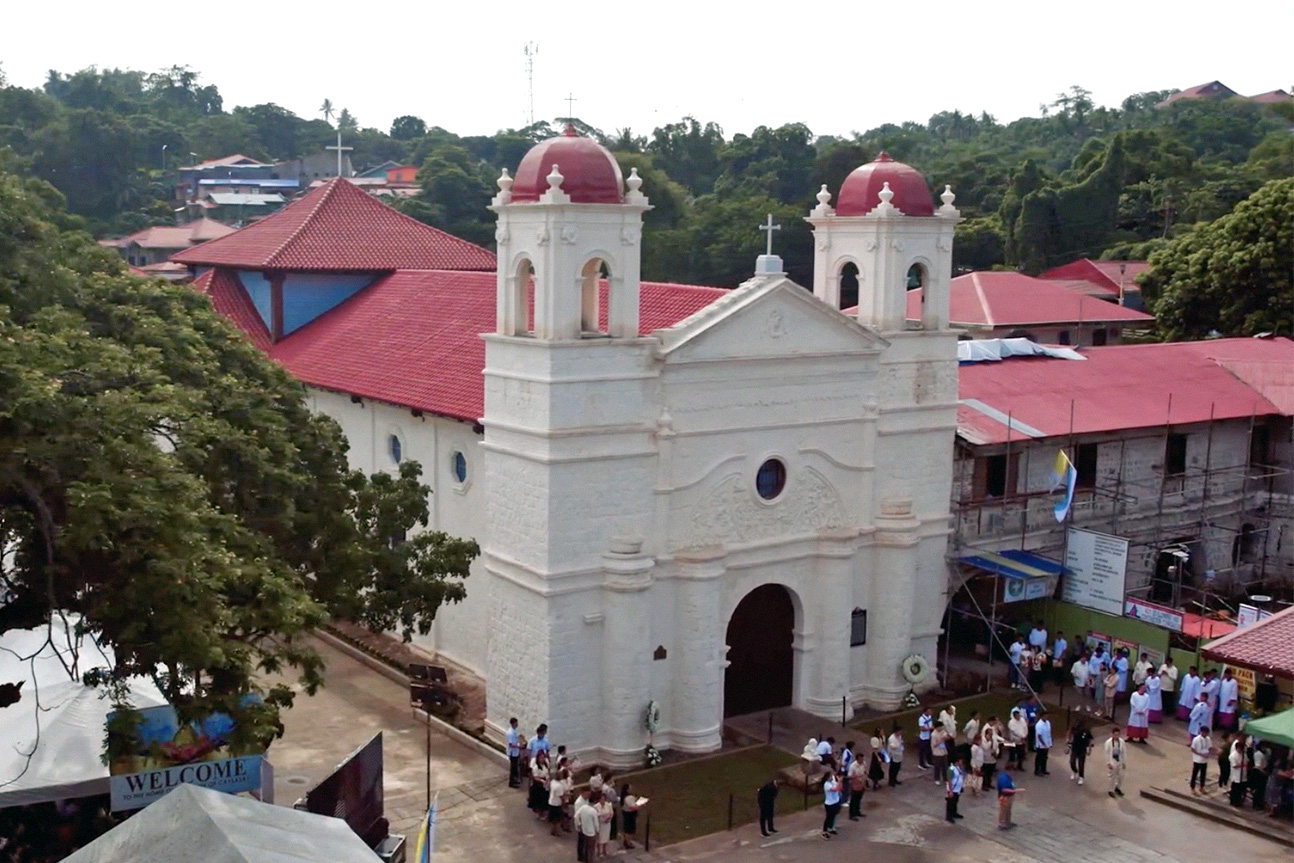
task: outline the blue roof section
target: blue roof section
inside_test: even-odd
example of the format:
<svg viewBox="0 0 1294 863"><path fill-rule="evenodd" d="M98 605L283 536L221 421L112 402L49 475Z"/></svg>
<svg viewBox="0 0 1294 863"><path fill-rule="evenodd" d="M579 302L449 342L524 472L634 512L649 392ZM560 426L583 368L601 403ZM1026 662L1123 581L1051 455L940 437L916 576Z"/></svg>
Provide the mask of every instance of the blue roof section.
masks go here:
<svg viewBox="0 0 1294 863"><path fill-rule="evenodd" d="M997 552L980 552L959 557L959 562L985 570L1005 577L1026 579L1033 578L1058 576L1064 573L1064 568L1060 562L1030 552L1014 549L1008 549Z"/></svg>

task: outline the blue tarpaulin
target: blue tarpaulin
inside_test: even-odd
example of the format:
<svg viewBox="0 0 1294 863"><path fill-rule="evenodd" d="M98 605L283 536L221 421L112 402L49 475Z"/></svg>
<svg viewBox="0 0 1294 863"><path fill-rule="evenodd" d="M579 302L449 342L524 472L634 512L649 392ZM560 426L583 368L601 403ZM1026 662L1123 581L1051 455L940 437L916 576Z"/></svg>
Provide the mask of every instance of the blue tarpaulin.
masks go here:
<svg viewBox="0 0 1294 863"><path fill-rule="evenodd" d="M1030 552L1013 549L1008 549L997 552L979 552L957 558L960 563L976 567L1005 577L1025 579L1061 575L1065 571L1061 563Z"/></svg>

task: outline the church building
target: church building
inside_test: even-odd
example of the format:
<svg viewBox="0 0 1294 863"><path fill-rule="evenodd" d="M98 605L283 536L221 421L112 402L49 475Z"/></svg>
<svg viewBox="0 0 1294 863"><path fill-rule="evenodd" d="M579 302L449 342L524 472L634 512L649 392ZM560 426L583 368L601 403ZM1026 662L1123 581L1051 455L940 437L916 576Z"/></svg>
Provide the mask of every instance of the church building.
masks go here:
<svg viewBox="0 0 1294 863"><path fill-rule="evenodd" d="M553 739L606 764L641 762L649 704L660 709L653 744L693 752L719 749L724 717L785 705L834 718L861 705L893 708L932 668L948 582L945 562L957 400L957 335L947 324L953 231L959 217L948 189L937 208L923 177L885 155L851 173L835 197L824 187L808 217L815 234L813 291L790 282L772 252L759 258L753 277L734 291L640 281L642 219L650 200L636 172L625 179L609 151L569 130L532 148L495 196L497 256L397 214L343 180L335 180L251 227L175 256L201 272L196 284L263 349L305 384L310 405L338 420L350 442L352 466L372 473L417 458L431 487L433 527L481 543L463 603L441 609L426 646L474 670L487 681L487 730L499 736L513 715L527 728L547 721ZM847 274L859 284L858 309L841 313L841 284ZM908 318L908 284L923 287L919 318Z"/></svg>

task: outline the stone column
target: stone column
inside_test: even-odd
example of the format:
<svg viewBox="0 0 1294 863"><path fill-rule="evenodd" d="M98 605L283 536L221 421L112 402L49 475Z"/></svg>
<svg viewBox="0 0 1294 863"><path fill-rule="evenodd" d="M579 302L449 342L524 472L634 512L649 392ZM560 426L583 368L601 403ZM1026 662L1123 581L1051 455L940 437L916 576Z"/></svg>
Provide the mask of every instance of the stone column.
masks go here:
<svg viewBox="0 0 1294 863"><path fill-rule="evenodd" d="M647 600L653 580L654 559L642 553L642 539L638 537L617 537L612 539L610 549L603 557L604 580L603 585L602 696L603 716L601 748L605 762L612 767L621 768L640 764L646 740L645 711L651 697L650 688L652 652L650 627L651 617Z"/></svg>
<svg viewBox="0 0 1294 863"><path fill-rule="evenodd" d="M724 641L727 621L723 614L721 585L726 553L722 548L677 556L678 572L676 583L675 652L673 658L673 690L669 722L671 747L682 751L701 752L717 750L721 744L723 712L723 674L727 663Z"/></svg>
<svg viewBox="0 0 1294 863"><path fill-rule="evenodd" d="M821 554L818 560L819 577L814 586L818 608L805 612L817 615L817 652L803 656L816 659L816 675L810 675L812 690L804 705L809 712L839 722L841 718L842 698L845 699L845 718L852 716L853 708L849 700L851 647L850 642L851 613L855 604L852 587L852 560L856 538L856 531L841 529L820 538Z"/></svg>
<svg viewBox="0 0 1294 863"><path fill-rule="evenodd" d="M913 516L911 498L882 500L875 522L874 549L875 570L871 575L868 642L869 674L865 689L869 706L881 708L897 707L910 687L901 672L901 663L910 654L918 567L919 521ZM933 667L934 657L926 657Z"/></svg>

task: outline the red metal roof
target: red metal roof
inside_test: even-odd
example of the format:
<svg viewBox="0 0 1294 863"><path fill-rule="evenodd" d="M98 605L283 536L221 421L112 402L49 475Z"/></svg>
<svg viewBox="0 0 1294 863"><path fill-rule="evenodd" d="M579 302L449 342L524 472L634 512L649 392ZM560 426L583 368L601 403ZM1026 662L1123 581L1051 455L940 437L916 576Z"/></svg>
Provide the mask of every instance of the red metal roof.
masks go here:
<svg viewBox="0 0 1294 863"><path fill-rule="evenodd" d="M220 167L245 166L263 166L268 167L270 163L264 163L241 154L233 154L228 156L204 161L181 169L182 170L205 169Z"/></svg>
<svg viewBox="0 0 1294 863"><path fill-rule="evenodd" d="M377 272L401 269L436 269L494 271L496 265L494 253L399 213L344 179L335 178L275 213L229 235L177 253L171 260L190 265L212 265L261 270L352 272Z"/></svg>
<svg viewBox="0 0 1294 863"><path fill-rule="evenodd" d="M1293 606L1215 640L1204 646L1201 652L1208 659L1241 666L1289 678L1294 678L1294 608Z"/></svg>
<svg viewBox="0 0 1294 863"><path fill-rule="evenodd" d="M1235 338L1193 342L1122 345L1079 349L1086 361L1046 358L1021 358L962 365L959 369L958 435L972 444L996 444L1008 440L1005 419L1012 418L1011 440L1020 440L1032 431L1043 437L1069 435L1072 409L1074 435L1203 422L1207 420L1290 414L1289 407L1294 401L1294 375L1280 372L1294 368L1294 342L1284 338L1266 339ZM1261 388L1239 378L1232 370L1265 370Z"/></svg>
<svg viewBox="0 0 1294 863"><path fill-rule="evenodd" d="M835 209L837 216L863 216L881 203L879 195L886 181L894 194L890 203L907 216L933 216L934 204L929 188L920 172L908 165L894 160L883 150L874 161L858 167L846 177L840 188Z"/></svg>
<svg viewBox="0 0 1294 863"><path fill-rule="evenodd" d="M1103 323L1147 323L1153 321L1152 315L1102 300L1087 297L1052 282L1015 272L974 272L950 280L950 321L955 324L985 327L1009 327L1050 324ZM907 318L920 319L922 290L916 289L907 293Z"/></svg>
<svg viewBox="0 0 1294 863"><path fill-rule="evenodd" d="M1065 282L1070 287L1080 287L1080 283L1085 283L1089 286L1089 292L1117 297L1121 281L1125 292L1140 289L1135 282L1135 277L1150 268L1146 261L1095 260L1084 258L1043 272L1037 278Z"/></svg>
<svg viewBox="0 0 1294 863"><path fill-rule="evenodd" d="M483 376L485 345L479 334L495 331L496 278L493 272L401 270L384 277L310 323L272 345L264 325L233 272L219 269L204 274L194 285L210 295L217 310L233 319L269 356L307 384L475 422L483 413ZM673 325L727 293L724 289L646 282L641 284L640 333ZM604 283L601 309L607 308Z"/></svg>

